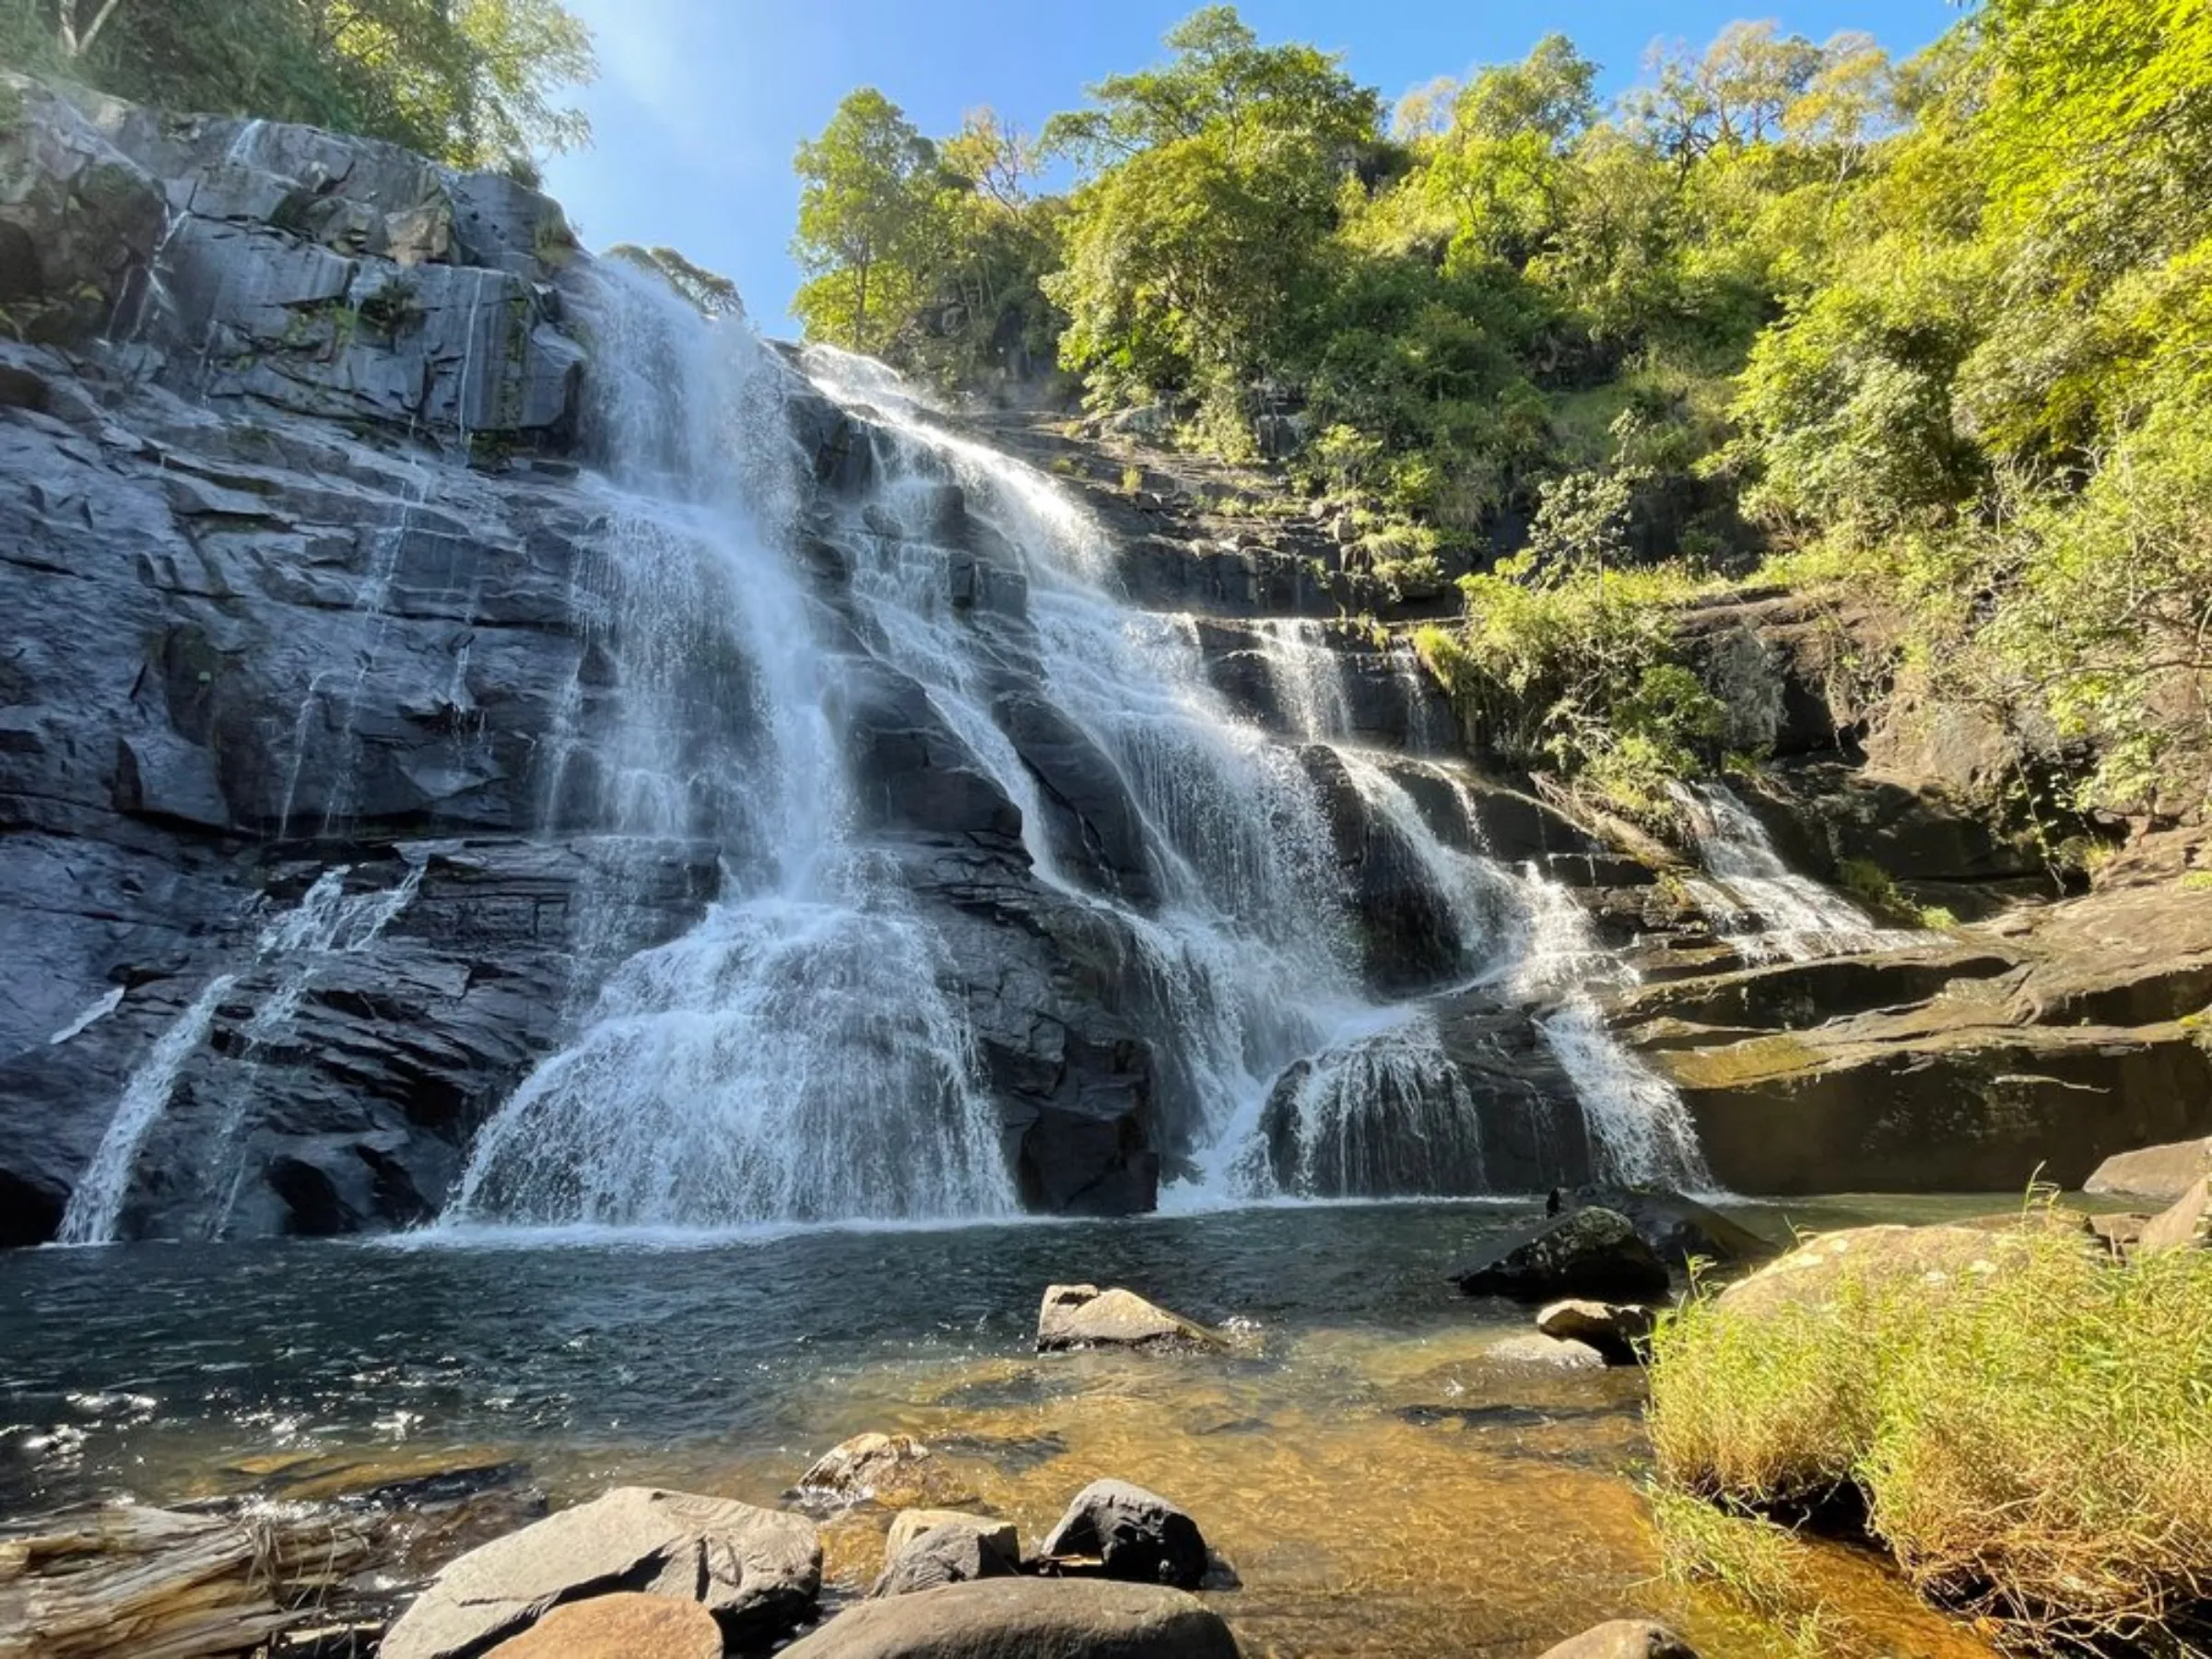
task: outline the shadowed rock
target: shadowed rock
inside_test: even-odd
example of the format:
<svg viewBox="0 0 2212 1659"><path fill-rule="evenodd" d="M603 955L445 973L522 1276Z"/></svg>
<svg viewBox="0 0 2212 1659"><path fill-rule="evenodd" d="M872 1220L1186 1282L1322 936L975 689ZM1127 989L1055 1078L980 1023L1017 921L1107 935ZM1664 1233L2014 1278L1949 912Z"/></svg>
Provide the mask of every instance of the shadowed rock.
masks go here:
<svg viewBox="0 0 2212 1659"><path fill-rule="evenodd" d="M1485 1261L1454 1277L1459 1288L1469 1296L1496 1295L1531 1302L1563 1297L1585 1297L1632 1301L1665 1298L1670 1283L1666 1265L1625 1217L1607 1209L1591 1206L1524 1233Z"/></svg>
<svg viewBox="0 0 2212 1659"><path fill-rule="evenodd" d="M1047 1559L1095 1560L1107 1578L1195 1589L1206 1576L1209 1557L1203 1535L1194 1519L1164 1498L1127 1482L1109 1479L1093 1482L1077 1495L1041 1548Z"/></svg>

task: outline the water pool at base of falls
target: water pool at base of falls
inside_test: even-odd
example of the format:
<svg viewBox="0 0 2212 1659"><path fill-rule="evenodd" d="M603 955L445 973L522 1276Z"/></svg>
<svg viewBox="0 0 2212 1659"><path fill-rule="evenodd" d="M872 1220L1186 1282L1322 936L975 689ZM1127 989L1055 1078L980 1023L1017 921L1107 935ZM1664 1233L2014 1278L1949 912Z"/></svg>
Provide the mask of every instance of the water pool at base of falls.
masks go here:
<svg viewBox="0 0 2212 1659"><path fill-rule="evenodd" d="M16 1253L0 1268L0 1513L19 1514L103 1491L159 1501L250 1490L304 1500L488 1465L565 1505L619 1483L649 1483L774 1504L816 1454L863 1430L912 1433L935 1448L943 1491L1016 1520L1032 1546L1091 1478L1116 1475L1160 1490L1193 1512L1242 1583L1213 1598L1252 1656L1530 1654L1605 1618L1650 1614L1676 1623L1709 1659L1749 1659L1776 1651L1771 1628L1664 1584L1637 1485L1645 1460L1638 1372L1529 1373L1486 1360L1489 1343L1527 1328L1528 1311L1458 1296L1445 1276L1536 1209L1525 1202L1266 1206L1199 1218L806 1231L657 1247L569 1234L558 1250L500 1241L278 1243ZM1030 1348L1042 1287L1068 1280L1124 1284L1198 1319L1249 1322L1228 1355L1034 1355ZM1816 1559L1821 1595L1877 1653L1987 1654L1863 1558L1824 1547ZM1817 1200L1739 1212L1764 1231L1978 1213L1998 1200ZM835 1598L863 1590L879 1564L886 1512L870 1506L827 1523L828 1577Z"/></svg>

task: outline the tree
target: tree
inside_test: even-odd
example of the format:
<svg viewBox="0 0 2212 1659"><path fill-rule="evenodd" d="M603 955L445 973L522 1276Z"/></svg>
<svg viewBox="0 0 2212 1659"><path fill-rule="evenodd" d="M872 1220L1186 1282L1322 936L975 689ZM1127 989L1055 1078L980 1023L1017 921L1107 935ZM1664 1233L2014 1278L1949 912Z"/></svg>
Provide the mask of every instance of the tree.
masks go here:
<svg viewBox="0 0 2212 1659"><path fill-rule="evenodd" d="M810 338L837 339L858 352L877 347L919 290L924 231L937 178L935 149L879 90L865 87L846 96L819 137L801 144L794 164L802 182L798 229L791 248L808 277L794 303Z"/></svg>
<svg viewBox="0 0 2212 1659"><path fill-rule="evenodd" d="M1700 55L1678 41L1655 45L1650 58L1656 84L1638 90L1627 100L1630 112L1653 134L1661 149L1687 163L1713 151L1763 143L1779 133L1785 111L1803 93L1822 66L1821 50L1801 36L1782 37L1773 22L1732 22Z"/></svg>
<svg viewBox="0 0 2212 1659"><path fill-rule="evenodd" d="M34 0L0 0L0 38L29 61L48 61L67 75L135 100L164 107L294 121L385 138L464 168L505 165L585 143L590 130L582 112L559 101L560 88L590 79L595 68L589 31L556 0L35 0L36 33L17 15L32 11Z"/></svg>

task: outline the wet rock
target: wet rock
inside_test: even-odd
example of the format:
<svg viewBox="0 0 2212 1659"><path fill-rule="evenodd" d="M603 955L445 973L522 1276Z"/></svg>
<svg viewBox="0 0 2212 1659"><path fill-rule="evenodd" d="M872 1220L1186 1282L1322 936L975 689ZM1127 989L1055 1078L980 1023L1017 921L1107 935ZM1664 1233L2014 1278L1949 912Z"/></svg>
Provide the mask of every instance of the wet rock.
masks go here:
<svg viewBox="0 0 2212 1659"><path fill-rule="evenodd" d="M1653 1189L1588 1185L1556 1194L1556 1214L1596 1206L1625 1217L1643 1241L1672 1266L1686 1266L1693 1257L1724 1265L1768 1259L1779 1253L1776 1244L1708 1206L1677 1194Z"/></svg>
<svg viewBox="0 0 2212 1659"><path fill-rule="evenodd" d="M1502 1338L1484 1350L1487 1358L1497 1364L1535 1367L1561 1371L1592 1371L1604 1369L1608 1361L1597 1347L1580 1340L1562 1339L1545 1334L1528 1334Z"/></svg>
<svg viewBox="0 0 2212 1659"><path fill-rule="evenodd" d="M621 1590L700 1603L716 1618L726 1641L749 1642L771 1637L801 1620L814 1605L820 1583L821 1546L814 1525L799 1517L724 1500L639 1488L616 1490L468 1553L442 1570L383 1639L382 1659L464 1659L528 1629L559 1605Z"/></svg>
<svg viewBox="0 0 2212 1659"><path fill-rule="evenodd" d="M1018 1549L1006 1550L1003 1537L977 1526L955 1523L935 1526L918 1533L888 1553L886 1568L868 1594L876 1597L911 1594L944 1585L1014 1575L1019 1569Z"/></svg>
<svg viewBox="0 0 2212 1659"><path fill-rule="evenodd" d="M1240 1650L1226 1623L1194 1596L1169 1588L1088 1580L1047 1580L1018 1578L943 1587L855 1606L784 1652L786 1659L1235 1659Z"/></svg>
<svg viewBox="0 0 2212 1659"><path fill-rule="evenodd" d="M2083 1192L2099 1196L2125 1196L2174 1202L2212 1171L2212 1138L2203 1138L2140 1148L2108 1157L2083 1183Z"/></svg>
<svg viewBox="0 0 2212 1659"><path fill-rule="evenodd" d="M1547 1651L1539 1659L1698 1659L1697 1653L1680 1638L1662 1625L1641 1620L1615 1620L1594 1628Z"/></svg>
<svg viewBox="0 0 2212 1659"><path fill-rule="evenodd" d="M724 1645L721 1627L702 1605L659 1594L616 1593L557 1606L527 1630L488 1650L488 1659L721 1659Z"/></svg>
<svg viewBox="0 0 2212 1659"><path fill-rule="evenodd" d="M1165 1583L1186 1589L1197 1587L1206 1575L1209 1555L1196 1521L1164 1498L1126 1482L1104 1478L1080 1491L1041 1547L1044 1559L1098 1562L1098 1570L1109 1578L1144 1583Z"/></svg>
<svg viewBox="0 0 2212 1659"><path fill-rule="evenodd" d="M802 1476L796 1488L801 1494L855 1502L913 1490L930 1483L939 1469L929 1449L912 1437L870 1431L853 1437L823 1454Z"/></svg>
<svg viewBox="0 0 2212 1659"><path fill-rule="evenodd" d="M2212 1242L2212 1178L2200 1178L2168 1208L2144 1224L2132 1245L2132 1253L2140 1254L2156 1251L2195 1246Z"/></svg>
<svg viewBox="0 0 2212 1659"><path fill-rule="evenodd" d="M1223 1340L1214 1333L1155 1305L1128 1290L1114 1287L1103 1290L1089 1285L1056 1285L1046 1288L1039 1315L1036 1347L1040 1353L1084 1347L1218 1347Z"/></svg>
<svg viewBox="0 0 2212 1659"><path fill-rule="evenodd" d="M891 1559L924 1533L940 1528L964 1528L978 1533L991 1547L1010 1561L1019 1563L1020 1550L1018 1528L1014 1523L959 1510L924 1508L911 1508L900 1511L892 1521L886 1538L886 1559Z"/></svg>
<svg viewBox="0 0 2212 1659"><path fill-rule="evenodd" d="M1590 1206L1524 1233L1515 1241L1454 1277L1459 1288L1467 1296L1496 1295L1529 1302L1572 1296L1633 1301L1662 1299L1669 1292L1667 1266L1626 1218L1611 1210Z"/></svg>
<svg viewBox="0 0 2212 1659"><path fill-rule="evenodd" d="M1651 1308L1583 1300L1567 1300L1547 1304L1538 1312L1536 1324L1542 1335L1560 1341L1584 1344L1600 1353L1609 1364L1635 1364L1642 1343L1648 1340L1655 1325L1655 1315Z"/></svg>

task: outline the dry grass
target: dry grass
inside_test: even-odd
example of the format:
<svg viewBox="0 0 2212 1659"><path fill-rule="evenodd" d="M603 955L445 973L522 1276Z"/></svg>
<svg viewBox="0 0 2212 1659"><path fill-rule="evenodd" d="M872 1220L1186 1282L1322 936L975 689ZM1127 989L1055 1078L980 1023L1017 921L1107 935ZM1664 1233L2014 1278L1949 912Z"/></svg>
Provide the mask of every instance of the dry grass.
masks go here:
<svg viewBox="0 0 2212 1659"><path fill-rule="evenodd" d="M1924 1276L1845 1271L1817 1301L1762 1306L1754 1317L1714 1299L1692 1303L1654 1341L1651 1427L1663 1480L1676 1491L1764 1508L1816 1501L1855 1487L1874 1534L1924 1594L1997 1620L2010 1644L2048 1651L2104 1639L2180 1644L2179 1623L2200 1616L2212 1591L2212 1251L2175 1250L2117 1265L2096 1259L2075 1232L2032 1225L2005 1238L1996 1271L1951 1274L1935 1286Z"/></svg>

